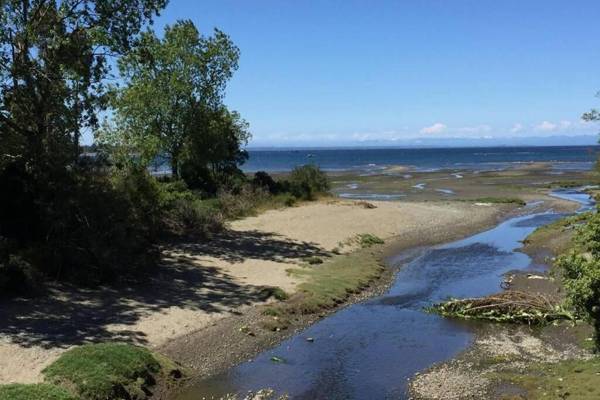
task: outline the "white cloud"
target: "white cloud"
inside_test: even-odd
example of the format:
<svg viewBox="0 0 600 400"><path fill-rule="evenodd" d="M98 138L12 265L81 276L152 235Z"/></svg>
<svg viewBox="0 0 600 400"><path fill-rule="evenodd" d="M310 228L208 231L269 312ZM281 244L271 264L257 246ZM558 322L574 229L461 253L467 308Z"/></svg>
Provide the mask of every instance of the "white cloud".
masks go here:
<svg viewBox="0 0 600 400"><path fill-rule="evenodd" d="M513 133L517 133L523 130L524 126L520 123L515 123L511 129L510 132Z"/></svg>
<svg viewBox="0 0 600 400"><path fill-rule="evenodd" d="M435 134L443 132L447 127L445 124L441 123L437 122L439 123L436 123L431 126L422 128L419 133L426 134Z"/></svg>
<svg viewBox="0 0 600 400"><path fill-rule="evenodd" d="M557 129L558 127L558 125L550 122L548 121L543 121L543 122L535 126L534 129L537 131L553 131Z"/></svg>
<svg viewBox="0 0 600 400"><path fill-rule="evenodd" d="M472 126L460 128L457 129L457 132L464 133L484 133L489 132L492 130L491 126L487 125L482 125Z"/></svg>
<svg viewBox="0 0 600 400"><path fill-rule="evenodd" d="M564 120L562 122L561 120L559 124L561 129L566 129L572 126L572 123L570 121Z"/></svg>

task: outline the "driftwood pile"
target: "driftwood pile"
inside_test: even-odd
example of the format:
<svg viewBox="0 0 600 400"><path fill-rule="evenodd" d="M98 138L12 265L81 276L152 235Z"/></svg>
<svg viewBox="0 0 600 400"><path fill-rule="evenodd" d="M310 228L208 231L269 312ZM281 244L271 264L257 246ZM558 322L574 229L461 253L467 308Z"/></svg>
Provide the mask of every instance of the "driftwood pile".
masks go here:
<svg viewBox="0 0 600 400"><path fill-rule="evenodd" d="M428 309L443 316L467 319L476 319L489 320L497 322L525 323L530 324L545 324L557 320L570 320L574 319L573 315L560 305L551 301L542 294L525 292L513 290L509 290L496 294L480 298L452 299L434 305Z"/></svg>

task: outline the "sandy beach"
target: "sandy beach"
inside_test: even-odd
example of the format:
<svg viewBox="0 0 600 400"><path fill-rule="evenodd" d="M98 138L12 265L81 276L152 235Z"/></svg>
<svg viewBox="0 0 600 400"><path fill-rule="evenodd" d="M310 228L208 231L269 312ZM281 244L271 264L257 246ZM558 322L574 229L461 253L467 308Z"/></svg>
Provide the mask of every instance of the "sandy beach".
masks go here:
<svg viewBox="0 0 600 400"><path fill-rule="evenodd" d="M366 208L362 202L324 200L295 207L268 211L256 216L233 222L229 230L205 243L185 243L164 249L164 263L148 283L116 288L84 289L67 286L54 286L49 297L26 299L21 298L0 303L2 322L0 326L0 383L41 381L40 371L64 351L72 346L94 341L121 340L157 348L176 338L215 324L224 317L245 312L254 305L264 304L264 286L277 286L292 294L299 283L299 278L289 275L285 270L302 263L306 257L327 254L359 233L371 233L385 239L395 238L393 242L415 244L428 238L434 233L452 232L468 234L494 223L506 210L506 206L451 202L373 202L374 208ZM352 247L344 246L341 251L350 251Z"/></svg>

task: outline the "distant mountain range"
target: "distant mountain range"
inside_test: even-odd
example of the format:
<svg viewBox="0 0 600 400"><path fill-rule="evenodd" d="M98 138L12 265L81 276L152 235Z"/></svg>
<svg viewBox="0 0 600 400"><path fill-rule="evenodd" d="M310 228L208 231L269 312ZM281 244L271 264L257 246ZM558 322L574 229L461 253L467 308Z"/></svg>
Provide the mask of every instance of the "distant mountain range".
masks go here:
<svg viewBox="0 0 600 400"><path fill-rule="evenodd" d="M305 141L286 141L285 143L277 144L267 143L259 141L252 141L247 149L299 148L331 148L350 147L354 148L367 147L479 147L516 146L581 146L598 145L598 135L579 135L577 136L557 136L535 137L477 138L416 138L392 140L351 141L335 143L317 143Z"/></svg>

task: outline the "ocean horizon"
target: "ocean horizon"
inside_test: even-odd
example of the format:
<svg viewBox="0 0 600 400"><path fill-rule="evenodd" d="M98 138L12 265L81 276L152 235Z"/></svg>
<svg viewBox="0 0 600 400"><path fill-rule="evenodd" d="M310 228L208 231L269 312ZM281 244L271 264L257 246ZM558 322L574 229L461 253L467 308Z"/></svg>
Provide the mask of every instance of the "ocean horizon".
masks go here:
<svg viewBox="0 0 600 400"><path fill-rule="evenodd" d="M249 159L241 168L246 172L266 171L271 172L286 172L297 166L313 163L328 172L345 171L372 172L394 166L404 166L416 171L434 171L443 169L494 170L506 169L516 164L539 162L551 163L556 170L590 170L600 154L600 145L591 145L587 146L508 146L486 147L433 147L411 148L369 147L364 148L350 147L328 148L248 148Z"/></svg>

